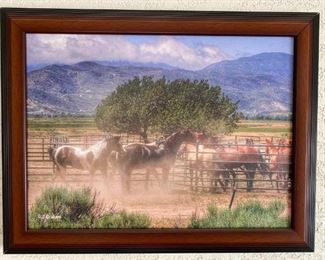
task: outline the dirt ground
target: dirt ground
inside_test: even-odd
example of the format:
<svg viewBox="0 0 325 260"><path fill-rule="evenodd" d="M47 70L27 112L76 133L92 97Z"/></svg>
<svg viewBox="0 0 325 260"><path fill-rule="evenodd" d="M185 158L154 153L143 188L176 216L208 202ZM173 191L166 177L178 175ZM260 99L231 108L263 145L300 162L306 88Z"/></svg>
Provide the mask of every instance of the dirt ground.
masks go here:
<svg viewBox="0 0 325 260"><path fill-rule="evenodd" d="M221 192L216 194L200 193L192 193L189 188L170 185L168 189L162 189L154 178L151 182L147 191L144 187L144 183L140 181L134 180L131 185L131 192L128 194L123 194L121 190L121 185L119 176L114 176L113 180L108 181L98 174L94 181L89 181L89 176L85 174L76 174L64 181L60 179L53 179L51 166L47 160L47 154L45 154L45 160L38 155L42 144L38 143L33 144L29 143L30 152L34 152L34 161L28 163L28 203L29 209L35 202L35 201L47 187L64 186L74 189L84 187L90 187L99 194L98 200L102 202L106 210L125 210L129 212L135 212L144 213L150 216L152 221L152 227L157 228L183 228L187 227L193 214L201 217L206 213L207 205L212 204L222 208L228 208L231 197L231 192ZM280 200L287 206L282 215L290 217L291 207L291 198L290 193L286 192L268 191L253 191L255 192L238 191L234 199L233 207L240 203L252 200L258 200L264 205L274 200ZM284 133L280 132L264 132L263 128L279 128L290 129L290 124L287 122L273 122L245 121L238 126L243 128L232 135L260 137L262 141L269 136L281 137ZM56 128L56 134L67 135L102 134L96 128L78 129L67 128L59 129ZM49 135L49 131L35 130L29 129L29 140L36 138L45 137ZM234 136L224 136L225 142L233 141ZM257 183L262 188L270 188L269 184ZM170 183L174 183L172 177ZM240 141L244 142L245 138Z"/></svg>
<svg viewBox="0 0 325 260"><path fill-rule="evenodd" d="M81 181L77 182L69 181L63 181L60 179L45 181L30 181L28 188L28 201L30 208L46 187L63 186L73 189L85 187L90 187L99 194L98 201L101 202L106 210L127 210L127 212L135 212L147 214L151 218L152 228L183 228L187 227L193 214L201 217L205 215L208 204L213 204L221 208L228 208L232 193L230 192L221 192L216 194L200 193L195 193L185 190L176 189L173 187L162 189L152 180L147 191L144 187L144 183L134 181L131 185L131 191L128 195L122 192L120 182L118 176L114 176L114 180L109 182L101 176L97 176L93 181ZM267 192L255 191L254 192L238 191L234 200L233 207L240 203L252 200L259 200L263 206L274 200L280 200L286 205L286 209L282 216L290 216L290 196L288 193L272 191Z"/></svg>

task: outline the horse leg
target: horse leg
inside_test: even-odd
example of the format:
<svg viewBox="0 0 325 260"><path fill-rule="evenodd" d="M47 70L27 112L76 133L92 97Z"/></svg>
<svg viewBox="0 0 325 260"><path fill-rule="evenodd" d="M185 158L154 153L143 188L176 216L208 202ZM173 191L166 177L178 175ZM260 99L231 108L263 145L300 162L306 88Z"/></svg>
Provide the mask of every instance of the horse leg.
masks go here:
<svg viewBox="0 0 325 260"><path fill-rule="evenodd" d="M283 176L282 172L280 172L279 173L279 188L280 186L279 192L280 192L282 188L283 190ZM281 171L281 169L279 170Z"/></svg>
<svg viewBox="0 0 325 260"><path fill-rule="evenodd" d="M246 168L247 170L246 176L247 180L247 192L251 192L253 188L253 181L255 177L255 173L256 169L257 168L253 167L250 166Z"/></svg>
<svg viewBox="0 0 325 260"><path fill-rule="evenodd" d="M277 193L281 192L280 191L280 182L279 184L280 180L280 175L278 167L277 166L275 170L277 171L276 174L276 185Z"/></svg>
<svg viewBox="0 0 325 260"><path fill-rule="evenodd" d="M211 166L206 172L205 176L203 175L201 180L203 189L208 192L212 192L212 187L215 187L216 185L215 176L216 178L216 173L212 171L209 170L213 168ZM205 177L206 175L206 180L208 181L205 181Z"/></svg>
<svg viewBox="0 0 325 260"><path fill-rule="evenodd" d="M222 173L223 174L219 176L219 177L223 176L222 177L224 180L224 188L223 186L224 190L227 186L228 188L230 175L228 171L226 171Z"/></svg>
<svg viewBox="0 0 325 260"><path fill-rule="evenodd" d="M100 170L101 170L102 173L105 178L106 179L107 179L111 180L112 178L112 171L109 171L108 173L108 169L107 165L105 166L103 165Z"/></svg>
<svg viewBox="0 0 325 260"><path fill-rule="evenodd" d="M53 179L54 181L57 176L59 171L59 167L54 161L53 166Z"/></svg>
<svg viewBox="0 0 325 260"><path fill-rule="evenodd" d="M58 175L62 181L65 181L66 169L66 167L59 165L57 165L57 171L56 171Z"/></svg>
<svg viewBox="0 0 325 260"><path fill-rule="evenodd" d="M93 181L95 172L96 172L97 168L93 165L93 167L92 165L89 171L91 182Z"/></svg>
<svg viewBox="0 0 325 260"><path fill-rule="evenodd" d="M234 188L236 186L237 182L237 175L233 169L231 171L230 169L230 174L227 176L229 176L229 179L231 174L232 179L231 183L231 187Z"/></svg>
<svg viewBox="0 0 325 260"><path fill-rule="evenodd" d="M216 193L216 183L217 183L215 179L218 178L218 173L216 172L211 172L211 174L212 175L208 174L210 182L210 187L208 187L208 191L209 189L211 193Z"/></svg>
<svg viewBox="0 0 325 260"><path fill-rule="evenodd" d="M220 175L219 174L219 179L218 181L220 185L224 192L227 192L227 186L228 188L229 180L230 176L229 171L226 170L222 172L222 175ZM220 176L221 177L222 176L222 177L224 180L225 181L220 180ZM232 173L231 169L230 172L231 173Z"/></svg>
<svg viewBox="0 0 325 260"><path fill-rule="evenodd" d="M285 172L284 174L283 172L284 184L283 182L283 187L286 189L289 187L288 184L289 177L287 172Z"/></svg>
<svg viewBox="0 0 325 260"><path fill-rule="evenodd" d="M167 187L168 181L168 176L169 170L167 169L162 169L162 185L165 189Z"/></svg>
<svg viewBox="0 0 325 260"><path fill-rule="evenodd" d="M280 188L285 189L288 187L287 178L288 180L284 167L281 167L280 170L281 172L279 174L281 182L280 183Z"/></svg>
<svg viewBox="0 0 325 260"><path fill-rule="evenodd" d="M244 175L245 173L246 183L246 191L248 191L248 188L249 184L247 180L249 179L249 175L246 168L245 167Z"/></svg>
<svg viewBox="0 0 325 260"><path fill-rule="evenodd" d="M113 181L115 177L113 176L121 174L120 173L120 166L116 163L111 163L107 165L107 169L109 172L109 177L111 181Z"/></svg>
<svg viewBox="0 0 325 260"><path fill-rule="evenodd" d="M269 178L271 185L271 187L274 188L273 180L272 175L272 174L270 171L269 174L268 173L269 177Z"/></svg>
<svg viewBox="0 0 325 260"><path fill-rule="evenodd" d="M127 184L126 186L127 178L127 173L125 172L121 172L121 182L122 192L125 193L127 192Z"/></svg>
<svg viewBox="0 0 325 260"><path fill-rule="evenodd" d="M219 164L215 164L210 168L215 168L215 171L212 172L213 175L212 176L211 186L210 187L211 193L217 193L217 186L218 182L223 189L224 184L220 179L222 175L223 177L224 172L219 170L224 166L220 166Z"/></svg>
<svg viewBox="0 0 325 260"><path fill-rule="evenodd" d="M94 176L97 170L101 170L101 167L100 160L96 159L97 160L89 160L89 162L88 162L83 165L82 165L84 169L89 169L90 179L91 177L91 182L93 182L94 178Z"/></svg>
<svg viewBox="0 0 325 260"><path fill-rule="evenodd" d="M229 186L230 183L231 185L231 187L235 187L237 178L237 174L235 173L234 169L229 169L231 168L227 169L228 170L223 172L223 177L225 178L224 183L224 191L226 191L228 186Z"/></svg>
<svg viewBox="0 0 325 260"><path fill-rule="evenodd" d="M101 162L98 167L100 172L101 172L104 178L106 179L110 179L113 177L111 176L112 174L111 170L108 174L108 166L107 162Z"/></svg>
<svg viewBox="0 0 325 260"><path fill-rule="evenodd" d="M152 168L152 172L154 175L159 185L160 187L161 185L161 180L159 179L159 175L158 171L154 168Z"/></svg>
<svg viewBox="0 0 325 260"><path fill-rule="evenodd" d="M127 172L126 173L126 190L129 194L130 190L130 180L131 182L130 178L131 172L129 171Z"/></svg>
<svg viewBox="0 0 325 260"><path fill-rule="evenodd" d="M202 191L203 193L205 190L204 176L207 176L207 178L211 176L209 174L206 170L203 169L199 170L198 169L197 182L197 186L199 187L201 183Z"/></svg>
<svg viewBox="0 0 325 260"><path fill-rule="evenodd" d="M211 193L215 194L216 192L217 194L217 185L218 187L217 183L219 183L222 188L223 186L224 185L220 179L221 175L220 172L216 171L213 174L211 184Z"/></svg>
<svg viewBox="0 0 325 260"><path fill-rule="evenodd" d="M111 169L108 173L108 165L102 164L99 169L102 174L102 175L105 180L106 185L108 186L108 184L112 182L113 179L112 174L113 176Z"/></svg>
<svg viewBox="0 0 325 260"><path fill-rule="evenodd" d="M131 171L133 170L124 167L124 169L121 169L120 173L121 177L122 187L122 192L127 193L131 192L130 191L130 179Z"/></svg>
<svg viewBox="0 0 325 260"><path fill-rule="evenodd" d="M277 177L277 191L279 194L284 187L285 189L285 177L283 172L278 172L277 175L278 179ZM282 170L280 167L278 171L282 171Z"/></svg>
<svg viewBox="0 0 325 260"><path fill-rule="evenodd" d="M193 186L193 182L194 170L190 168L189 172L190 184L190 188L192 192L194 190Z"/></svg>
<svg viewBox="0 0 325 260"><path fill-rule="evenodd" d="M150 173L149 168L146 168L145 179L145 190L146 190L150 189L147 187L149 187Z"/></svg>
<svg viewBox="0 0 325 260"><path fill-rule="evenodd" d="M214 172L214 180L213 184L214 184L212 189L212 193L217 193L217 190L218 182L220 186L224 192L227 190L225 186L226 186L226 185L225 181L222 180L227 173L224 169L224 171L218 171L218 170Z"/></svg>

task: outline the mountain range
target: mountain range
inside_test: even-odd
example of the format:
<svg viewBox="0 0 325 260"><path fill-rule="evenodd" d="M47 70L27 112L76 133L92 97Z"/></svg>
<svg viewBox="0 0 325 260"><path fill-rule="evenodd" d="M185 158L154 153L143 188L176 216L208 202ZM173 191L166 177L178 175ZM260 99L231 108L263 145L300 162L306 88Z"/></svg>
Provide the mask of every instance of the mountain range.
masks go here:
<svg viewBox="0 0 325 260"><path fill-rule="evenodd" d="M293 80L293 56L285 53L263 53L252 56L231 60L226 60L212 64L200 70L193 71L181 69L167 64L159 63L146 63L123 61L103 61L99 62L85 61L70 65L62 64L45 64L29 66L27 76L28 94L27 101L29 115L44 114L60 114L93 115L98 104L119 85L135 77L150 76L156 79L165 76L168 80L183 79L198 80L205 79L212 85L217 85L221 87L223 92L235 102L239 101L239 110L248 116L267 115L265 116L286 115L291 113Z"/></svg>

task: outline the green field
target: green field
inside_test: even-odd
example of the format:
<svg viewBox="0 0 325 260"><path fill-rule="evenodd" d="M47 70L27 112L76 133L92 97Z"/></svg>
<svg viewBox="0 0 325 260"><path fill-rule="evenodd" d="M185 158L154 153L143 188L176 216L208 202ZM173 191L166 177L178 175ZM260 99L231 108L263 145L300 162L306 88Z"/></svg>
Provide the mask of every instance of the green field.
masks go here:
<svg viewBox="0 0 325 260"><path fill-rule="evenodd" d="M261 128L251 127L239 127L239 128L235 130L235 133L247 132L248 133L253 133L257 132L262 133L291 133L290 128L285 127L281 128L277 127L265 127Z"/></svg>
<svg viewBox="0 0 325 260"><path fill-rule="evenodd" d="M79 129L88 130L96 130L97 128L93 117L55 117L51 118L47 117L41 118L32 117L28 119L28 127L29 131L42 131L46 132L60 129L64 131L75 130ZM238 124L238 128L234 130L234 134L245 133L267 133L271 135L273 133L277 135L287 135L291 133L291 125L289 121L263 120L243 120Z"/></svg>
<svg viewBox="0 0 325 260"><path fill-rule="evenodd" d="M52 118L28 118L28 128L32 130L40 129L41 130L51 129L62 128L96 128L96 125L93 117L54 117Z"/></svg>

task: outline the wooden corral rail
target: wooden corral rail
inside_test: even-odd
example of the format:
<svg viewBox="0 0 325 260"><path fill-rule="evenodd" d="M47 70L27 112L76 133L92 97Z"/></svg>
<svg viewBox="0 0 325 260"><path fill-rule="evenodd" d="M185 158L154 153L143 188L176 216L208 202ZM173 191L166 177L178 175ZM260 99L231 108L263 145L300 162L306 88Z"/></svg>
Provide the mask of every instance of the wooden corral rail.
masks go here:
<svg viewBox="0 0 325 260"><path fill-rule="evenodd" d="M214 192L217 190L247 190L250 181L252 186L250 190L261 191L281 190L286 191L290 189L291 183L290 178L291 162L290 155L284 160L276 160L280 155L277 153L266 153L267 148L266 139L272 137L258 136L226 136L218 140L218 143L208 144L217 149L221 147L231 148L234 151L246 146L247 139L251 139L250 147L254 147L263 160L263 164L268 168L262 169L251 169L250 165L258 165L262 161L247 161L244 167L240 166L243 161L238 159L243 153L239 151L233 153L233 159L225 161L217 157L209 160L200 159L200 164L196 164L201 154L210 154L200 150L198 144L196 151L184 151L180 153L172 170L169 178L171 187L178 189L189 190L195 192ZM28 175L29 181L48 181L54 177L54 166L49 157L48 148L64 144L68 144L73 146L86 148L103 138L103 135L87 135L83 136L52 136L36 138L37 137L28 137ZM90 175L86 172L72 169L67 171L67 177L71 178L75 181L78 179L85 181ZM123 134L121 136L121 143L125 144L142 141L138 136ZM132 181L137 182L145 182L146 179L144 170L132 174ZM280 138L273 137L273 142L277 148L285 148L292 149L290 144L279 144ZM150 182L158 182L161 176L158 172L158 176L150 176ZM188 159L188 156L194 153L196 159L192 160ZM235 165L231 172L225 165ZM161 136L157 135L150 138L152 141L156 140ZM225 154L229 155L230 153L219 151L215 155ZM203 163L208 163L209 167L200 167ZM255 155L250 153L245 153L245 156Z"/></svg>

